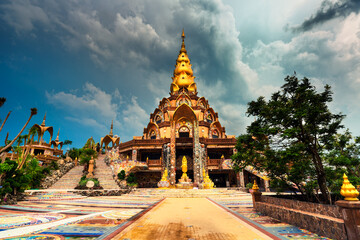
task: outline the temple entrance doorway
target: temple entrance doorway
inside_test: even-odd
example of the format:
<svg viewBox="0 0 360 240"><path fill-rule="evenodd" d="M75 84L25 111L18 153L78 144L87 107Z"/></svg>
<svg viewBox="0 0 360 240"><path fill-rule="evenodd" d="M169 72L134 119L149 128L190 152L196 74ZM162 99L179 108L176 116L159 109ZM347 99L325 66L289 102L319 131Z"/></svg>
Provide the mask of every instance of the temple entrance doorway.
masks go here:
<svg viewBox="0 0 360 240"><path fill-rule="evenodd" d="M215 173L209 172L209 176L212 180L213 181L215 186L218 187L226 187L226 182L228 181L229 183L229 174L227 173Z"/></svg>

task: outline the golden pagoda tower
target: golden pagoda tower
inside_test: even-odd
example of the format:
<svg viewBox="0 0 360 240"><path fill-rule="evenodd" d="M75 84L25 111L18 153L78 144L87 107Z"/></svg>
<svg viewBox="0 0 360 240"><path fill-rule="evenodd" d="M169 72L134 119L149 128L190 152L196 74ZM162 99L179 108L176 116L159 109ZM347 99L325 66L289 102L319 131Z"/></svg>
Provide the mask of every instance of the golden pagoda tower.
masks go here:
<svg viewBox="0 0 360 240"><path fill-rule="evenodd" d="M194 81L195 77L193 75L192 65L190 64L190 60L187 54L187 52L185 48L185 41L184 43L185 36L184 31L183 29L182 36L182 43L181 47L180 52L176 61L175 69L172 77L173 81L170 87L171 94L177 93L181 88L186 88L189 92L194 93L196 93L197 89L196 84Z"/></svg>

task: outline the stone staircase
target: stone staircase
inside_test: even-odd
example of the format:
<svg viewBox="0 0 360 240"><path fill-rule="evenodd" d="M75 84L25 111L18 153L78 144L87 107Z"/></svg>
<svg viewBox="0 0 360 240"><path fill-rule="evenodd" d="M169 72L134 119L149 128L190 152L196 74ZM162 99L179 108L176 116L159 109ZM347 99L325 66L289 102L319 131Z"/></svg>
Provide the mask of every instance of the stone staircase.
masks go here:
<svg viewBox="0 0 360 240"><path fill-rule="evenodd" d="M82 176L82 174L84 167L82 166L77 166L73 168L63 176L53 185L48 189L73 189L76 187L80 180Z"/></svg>
<svg viewBox="0 0 360 240"><path fill-rule="evenodd" d="M131 194L135 196L140 197L156 196L162 198L166 197L177 198L226 198L230 197L234 198L244 196L250 196L249 193L242 192L238 190L230 190L225 188L205 189L172 189L144 188L139 188L133 190Z"/></svg>
<svg viewBox="0 0 360 240"><path fill-rule="evenodd" d="M105 189L119 189L119 187L115 181L112 176L112 171L110 167L106 165L106 164L104 161L105 155L99 154L97 159L96 162L96 167L94 170L94 177L99 179L100 185L101 186Z"/></svg>

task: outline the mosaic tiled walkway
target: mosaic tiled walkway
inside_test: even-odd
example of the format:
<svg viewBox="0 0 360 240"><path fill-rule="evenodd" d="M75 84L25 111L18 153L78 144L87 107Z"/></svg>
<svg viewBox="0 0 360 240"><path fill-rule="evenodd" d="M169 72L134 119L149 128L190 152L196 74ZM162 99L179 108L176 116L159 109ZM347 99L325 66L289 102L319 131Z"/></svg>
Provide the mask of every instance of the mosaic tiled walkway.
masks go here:
<svg viewBox="0 0 360 240"><path fill-rule="evenodd" d="M20 202L16 205L4 205L0 206L0 239L95 239L103 235L107 232L112 232L114 227L116 229L130 219L142 214L147 209L160 201L163 198L156 196L141 197L132 195L128 195L105 197L80 197L70 193L63 193L63 197L58 193L44 193L29 196L29 200Z"/></svg>
<svg viewBox="0 0 360 240"><path fill-rule="evenodd" d="M282 239L288 239L305 240L309 239L326 240L332 240L329 238L323 237L308 231L286 223L284 223L272 218L261 214L254 211L252 202L252 198L250 194L246 194L241 197L234 197L227 195L211 198L209 199L228 209L238 216L242 219L253 225L257 226L273 234L278 236Z"/></svg>
<svg viewBox="0 0 360 240"><path fill-rule="evenodd" d="M195 239L323 239L328 239L287 224L279 222L271 218L255 213L252 208L251 195L237 191L230 191L225 189L207 190L174 190L142 189L127 195L106 197L84 197L74 194L65 192L43 193L30 195L28 201L20 202L16 205L0 205L0 239L120 239L127 240L142 239Z"/></svg>

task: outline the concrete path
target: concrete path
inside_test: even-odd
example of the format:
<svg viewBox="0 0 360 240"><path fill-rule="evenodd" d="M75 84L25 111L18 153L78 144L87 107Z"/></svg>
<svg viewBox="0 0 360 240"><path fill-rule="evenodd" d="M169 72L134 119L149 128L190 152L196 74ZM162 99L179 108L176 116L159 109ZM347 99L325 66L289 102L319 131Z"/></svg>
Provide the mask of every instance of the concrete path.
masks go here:
<svg viewBox="0 0 360 240"><path fill-rule="evenodd" d="M203 239L210 240L220 239L224 240L247 239L251 240L280 239L270 234L254 228L232 214L226 211L205 198L166 198L164 201L114 237L113 235L110 239L134 239L141 240L154 239L173 240L177 239L192 240L199 240Z"/></svg>

